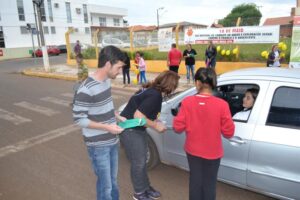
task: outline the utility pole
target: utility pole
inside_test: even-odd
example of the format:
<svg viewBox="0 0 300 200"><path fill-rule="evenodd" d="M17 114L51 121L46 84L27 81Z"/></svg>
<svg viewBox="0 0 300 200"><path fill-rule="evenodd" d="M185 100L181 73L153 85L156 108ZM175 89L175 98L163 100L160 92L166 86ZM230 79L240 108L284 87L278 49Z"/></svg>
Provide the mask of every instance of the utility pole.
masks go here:
<svg viewBox="0 0 300 200"><path fill-rule="evenodd" d="M39 34L39 30L37 21L36 10L36 6L33 2L34 13L35 23L36 28L36 32L38 44L39 48L41 46Z"/></svg>
<svg viewBox="0 0 300 200"><path fill-rule="evenodd" d="M161 7L156 10L157 12L157 29L159 29L159 10L163 10L164 8L165 7Z"/></svg>
<svg viewBox="0 0 300 200"><path fill-rule="evenodd" d="M33 35L33 30L31 26L31 24L27 23L27 30L29 30L31 34L32 44L33 50L33 54L32 54L34 58L34 64L36 61L35 56L36 58L35 51L35 47Z"/></svg>
<svg viewBox="0 0 300 200"><path fill-rule="evenodd" d="M31 1L35 4L36 4L37 8L38 19L39 31L41 39L42 51L43 57L43 61L44 67L46 72L49 72L50 68L49 63L49 59L46 46L45 45L45 41L44 36L42 23L41 18L41 6L43 5L44 1L45 0L35 0Z"/></svg>

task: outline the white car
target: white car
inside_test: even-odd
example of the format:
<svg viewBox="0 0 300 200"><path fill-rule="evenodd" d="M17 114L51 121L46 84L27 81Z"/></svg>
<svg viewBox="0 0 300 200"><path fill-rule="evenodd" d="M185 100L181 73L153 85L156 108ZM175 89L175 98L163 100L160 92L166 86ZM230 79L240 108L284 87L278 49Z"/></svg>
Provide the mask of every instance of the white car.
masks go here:
<svg viewBox="0 0 300 200"><path fill-rule="evenodd" d="M130 43L123 42L123 41L117 38L105 37L107 38L103 38L101 42L102 43L98 43L98 47L102 48L110 45L115 46L119 48L130 48Z"/></svg>
<svg viewBox="0 0 300 200"><path fill-rule="evenodd" d="M243 121L235 121L236 130L233 137L229 139L223 138L224 157L221 160L218 176L219 180L239 187L251 190L281 199L300 199L300 69L266 68L249 68L230 72L223 74L218 77L218 85L216 94L228 102L233 115L242 109L242 101L245 91L250 88L257 88L259 91L257 98L248 119ZM148 145L148 167L153 168L160 162L188 170L188 165L185 152L183 149L185 138L185 134L176 134L173 130L172 125L173 117L178 111L180 103L185 97L196 94L196 88L191 88L176 95L163 103L160 118L160 120L166 123L168 130L163 134L158 134L154 129L146 128L149 136Z"/></svg>

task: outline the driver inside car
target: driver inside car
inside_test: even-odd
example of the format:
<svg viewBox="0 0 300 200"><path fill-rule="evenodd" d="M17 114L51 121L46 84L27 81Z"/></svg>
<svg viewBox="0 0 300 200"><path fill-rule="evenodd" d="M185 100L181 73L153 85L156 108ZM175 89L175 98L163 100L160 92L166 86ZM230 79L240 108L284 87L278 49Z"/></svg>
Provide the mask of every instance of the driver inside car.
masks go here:
<svg viewBox="0 0 300 200"><path fill-rule="evenodd" d="M233 117L234 121L235 120L247 121L253 106L258 94L258 89L254 88L251 88L246 90L245 95L243 99L243 110L239 112L236 113Z"/></svg>

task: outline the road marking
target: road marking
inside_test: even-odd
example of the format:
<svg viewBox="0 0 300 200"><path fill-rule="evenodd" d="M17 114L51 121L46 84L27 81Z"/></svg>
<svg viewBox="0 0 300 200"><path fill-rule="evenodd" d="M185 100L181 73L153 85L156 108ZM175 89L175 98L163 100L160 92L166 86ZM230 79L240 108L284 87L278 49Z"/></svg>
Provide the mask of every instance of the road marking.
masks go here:
<svg viewBox="0 0 300 200"><path fill-rule="evenodd" d="M33 137L23 141L21 141L13 145L9 145L5 147L0 148L0 158L4 157L10 154L19 152L27 149L36 145L44 143L57 138L68 134L77 131L81 128L74 124L57 129L53 130L49 132Z"/></svg>
<svg viewBox="0 0 300 200"><path fill-rule="evenodd" d="M15 124L15 125L19 125L23 123L29 122L33 121L31 119L25 118L17 115L8 111L4 110L0 108L0 119L3 119L11 122Z"/></svg>
<svg viewBox="0 0 300 200"><path fill-rule="evenodd" d="M73 98L74 97L74 93L62 93L61 95L65 97L69 97Z"/></svg>
<svg viewBox="0 0 300 200"><path fill-rule="evenodd" d="M71 102L69 101L63 100L53 97L45 97L40 99L43 101L44 101L60 105L67 107L69 107Z"/></svg>
<svg viewBox="0 0 300 200"><path fill-rule="evenodd" d="M14 103L14 105L33 111L34 111L47 116L52 116L61 112L57 111L56 111L49 108L36 105L32 104L28 102L22 101L24 102Z"/></svg>

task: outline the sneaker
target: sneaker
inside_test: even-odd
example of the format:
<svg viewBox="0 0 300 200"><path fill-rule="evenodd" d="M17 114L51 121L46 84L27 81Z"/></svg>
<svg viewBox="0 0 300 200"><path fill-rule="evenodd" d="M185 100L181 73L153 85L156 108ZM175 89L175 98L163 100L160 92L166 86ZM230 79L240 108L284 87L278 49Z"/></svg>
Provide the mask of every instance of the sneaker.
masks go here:
<svg viewBox="0 0 300 200"><path fill-rule="evenodd" d="M150 198L151 197L153 199L159 199L157 198L161 197L161 193L153 188L153 187L150 186L148 190L146 190L146 192Z"/></svg>
<svg viewBox="0 0 300 200"><path fill-rule="evenodd" d="M145 193L138 194L134 194L133 197L134 200L153 200L148 196L147 192L143 192Z"/></svg>

